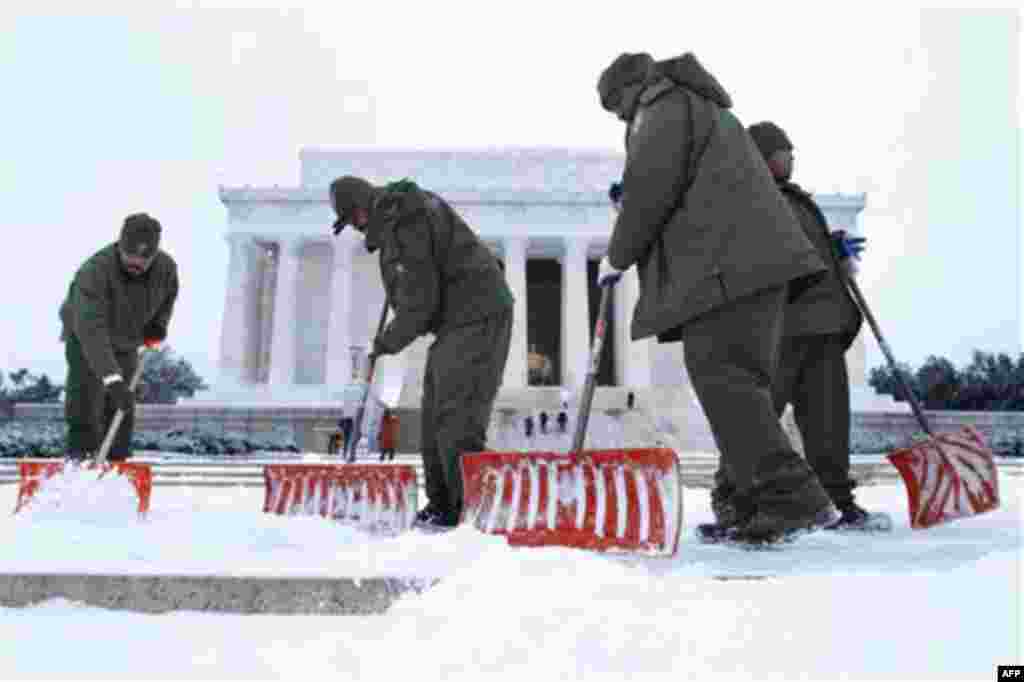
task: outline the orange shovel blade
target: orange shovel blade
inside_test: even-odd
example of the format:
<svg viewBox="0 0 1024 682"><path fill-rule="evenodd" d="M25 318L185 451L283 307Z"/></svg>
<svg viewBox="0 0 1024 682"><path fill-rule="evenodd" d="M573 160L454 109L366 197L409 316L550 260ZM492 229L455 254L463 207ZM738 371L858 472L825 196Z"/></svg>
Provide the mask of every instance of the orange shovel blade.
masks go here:
<svg viewBox="0 0 1024 682"><path fill-rule="evenodd" d="M637 552L652 555L672 556L677 552L682 524L682 491L678 458L674 451L668 449L585 450L579 453L511 452L466 453L461 458L464 486L464 520L484 532L505 535L511 546L562 546L601 551Z"/></svg>
<svg viewBox="0 0 1024 682"><path fill-rule="evenodd" d="M418 487L415 468L409 464L273 464L264 466L265 498L263 512L285 515L317 515L382 531L400 531L410 528L417 512Z"/></svg>
<svg viewBox="0 0 1024 682"><path fill-rule="evenodd" d="M14 513L17 513L29 504L30 500L40 487L43 481L64 472L64 460L20 460L19 464L19 492ZM128 477L132 483L139 500L138 509L139 516L144 516L149 510L152 485L152 468L148 463L118 462L105 462L99 475L101 477L112 471ZM89 469L95 469L98 465L92 461L86 461L82 466Z"/></svg>
<svg viewBox="0 0 1024 682"><path fill-rule="evenodd" d="M992 451L987 447L982 437L974 428L967 426L957 433L938 435L911 447L893 452L887 456L900 473L908 491L911 528L922 529L994 510L999 507L998 472Z"/></svg>

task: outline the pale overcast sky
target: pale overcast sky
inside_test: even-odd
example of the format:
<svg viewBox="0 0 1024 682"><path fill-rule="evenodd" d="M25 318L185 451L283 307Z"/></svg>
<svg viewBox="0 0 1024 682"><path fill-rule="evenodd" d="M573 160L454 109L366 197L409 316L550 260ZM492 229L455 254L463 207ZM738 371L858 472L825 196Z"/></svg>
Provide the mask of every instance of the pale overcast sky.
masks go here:
<svg viewBox="0 0 1024 682"><path fill-rule="evenodd" d="M180 262L182 289L169 340L209 380L215 379L226 274L226 213L217 196L217 185L295 185L301 147L368 143L391 147L561 146L621 149L622 125L599 107L595 86L599 73L619 52L645 50L662 59L692 50L729 91L745 124L771 118L788 131L797 149L795 180L815 192L866 192L868 206L859 223L868 240L861 281L898 359L917 364L932 353L966 363L973 348L1019 354L1023 337L1020 157L1021 23L1019 10L921 10L843 3L764 3L756 9L699 3L649 3L523 2L331 2L284 9L167 2L89 4L90 12L46 2L6 3L1 9L0 203L9 256L0 276L0 371L28 367L62 381L65 369L56 311L81 260L115 238L125 214L147 210L165 225L164 247ZM369 131L345 117L346 97L369 90L375 103L375 128ZM868 340L868 366L885 362L873 340Z"/></svg>

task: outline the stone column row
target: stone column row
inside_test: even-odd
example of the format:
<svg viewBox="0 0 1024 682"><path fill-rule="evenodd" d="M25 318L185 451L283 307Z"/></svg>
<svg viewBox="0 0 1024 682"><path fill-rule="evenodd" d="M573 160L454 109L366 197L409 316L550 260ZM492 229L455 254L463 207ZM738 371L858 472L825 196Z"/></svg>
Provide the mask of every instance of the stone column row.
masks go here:
<svg viewBox="0 0 1024 682"><path fill-rule="evenodd" d="M249 383L253 360L248 356L256 330L254 314L259 272L257 261L259 250L252 235L229 234L230 259L221 342L221 382L233 386ZM591 334L589 308L588 239L565 239L562 266L561 365L563 386L580 388L585 380L589 361ZM272 322L269 377L270 385L285 386L293 384L297 361L297 332L295 321L301 252L307 241L299 237L270 239L279 245ZM330 282L331 313L329 318L326 383L336 387L351 381L351 346L356 340L350 328L353 300L353 256L359 239L346 233L330 241L334 251ZM504 383L507 388L525 388L528 384L527 359L527 328L528 324L526 268L529 238L512 236L502 241L506 277L515 298L513 329ZM620 384L641 387L651 385L650 343L629 341L629 326L638 293L635 269L631 269L617 287L613 300L617 310L616 336L605 341L616 345L617 373Z"/></svg>
<svg viewBox="0 0 1024 682"><path fill-rule="evenodd" d="M260 251L254 234L227 234L230 252L220 352L220 382L224 387L237 388L256 379L250 370L256 361L249 356L255 338L261 333L254 323L260 271L257 260ZM297 363L298 331L296 327L296 312L302 248L311 241L300 237L284 238L260 238L260 241L277 243L279 249L273 305L270 355L269 384L284 387L294 383ZM330 241L333 248L333 261L331 271L331 308L328 331L327 381L331 386L350 382L351 360L349 349L352 339L349 328L351 301L353 254L359 240L349 234L343 234Z"/></svg>

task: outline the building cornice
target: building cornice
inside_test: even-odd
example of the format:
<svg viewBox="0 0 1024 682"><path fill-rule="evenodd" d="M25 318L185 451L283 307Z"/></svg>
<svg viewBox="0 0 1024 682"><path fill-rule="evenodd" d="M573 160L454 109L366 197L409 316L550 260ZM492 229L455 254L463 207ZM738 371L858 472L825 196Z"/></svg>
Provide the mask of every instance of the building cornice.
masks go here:
<svg viewBox="0 0 1024 682"><path fill-rule="evenodd" d="M445 192L443 198L454 205L535 206L609 206L607 194L603 192L547 193L534 190L499 189L486 191L462 190L450 190ZM258 204L291 203L304 203L325 204L329 201L327 188L303 186L281 186L263 187L246 185L239 187L218 186L219 199L226 205L252 203ZM866 205L866 194L829 193L812 195L819 205L833 209L862 210Z"/></svg>
<svg viewBox="0 0 1024 682"><path fill-rule="evenodd" d="M483 191L465 190L446 190L443 195L444 200L455 205L536 206L609 206L608 198L605 192L548 193L531 190L508 189ZM328 189L303 186L291 187L256 187L252 186L234 187L219 186L218 194L223 204L257 203L265 204L282 203L328 203Z"/></svg>

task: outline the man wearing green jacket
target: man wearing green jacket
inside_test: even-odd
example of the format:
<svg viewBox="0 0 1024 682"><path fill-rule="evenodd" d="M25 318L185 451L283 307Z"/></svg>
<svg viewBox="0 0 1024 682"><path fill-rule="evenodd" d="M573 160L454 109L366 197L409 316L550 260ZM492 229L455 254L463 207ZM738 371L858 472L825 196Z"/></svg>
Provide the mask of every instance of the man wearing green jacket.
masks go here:
<svg viewBox="0 0 1024 682"><path fill-rule="evenodd" d="M406 180L378 188L361 178L344 175L330 185L331 202L338 219L333 229L337 235L349 223L364 235L368 252L380 251L381 276L395 315L381 335L373 340L373 356L399 353L418 337L430 333L436 337L429 350L425 370L421 408L421 441L428 505L416 516L419 524L440 527L456 526L463 507L463 485L459 462L460 453L485 450L487 428L509 353L514 300L495 255L444 200Z"/></svg>
<svg viewBox="0 0 1024 682"><path fill-rule="evenodd" d="M813 471L792 447L775 413L771 392L778 359L784 306L823 275L826 266L796 221L745 128L731 111L731 97L690 53L657 63L647 54L623 54L604 70L597 85L602 106L627 123L627 153L619 212L599 274L602 283L635 264L641 291L632 317L631 338L635 340L656 336L660 342L682 341L686 368L714 435L724 469L735 486L731 516L718 518L705 537L757 543L779 539L795 531L820 527L834 516L830 501Z"/></svg>
<svg viewBox="0 0 1024 682"><path fill-rule="evenodd" d="M96 453L117 410L124 409L125 415L108 454L110 461L123 461L131 456L131 443L134 425L134 396L127 386L138 362L138 349L142 344L157 345L165 339L178 292L177 264L170 255L159 249L161 224L146 213L127 215L118 241L108 245L85 261L75 274L60 312L68 371L66 384L65 413L68 427L67 454L70 459L80 460Z"/></svg>
<svg viewBox="0 0 1024 682"><path fill-rule="evenodd" d="M825 217L811 195L791 180L794 163L793 146L785 132L773 122L765 121L750 126L748 130L805 233L829 267L826 277L786 308L779 366L774 390L776 410L780 417L788 404L793 404L795 420L803 438L806 457L842 516L827 529L875 529L886 523L883 516L870 513L855 503L853 491L856 484L850 477L850 393L845 354L861 329L863 317L843 279L856 276L856 262L866 240L849 236L843 231L830 232ZM715 498L725 497L719 484Z"/></svg>

